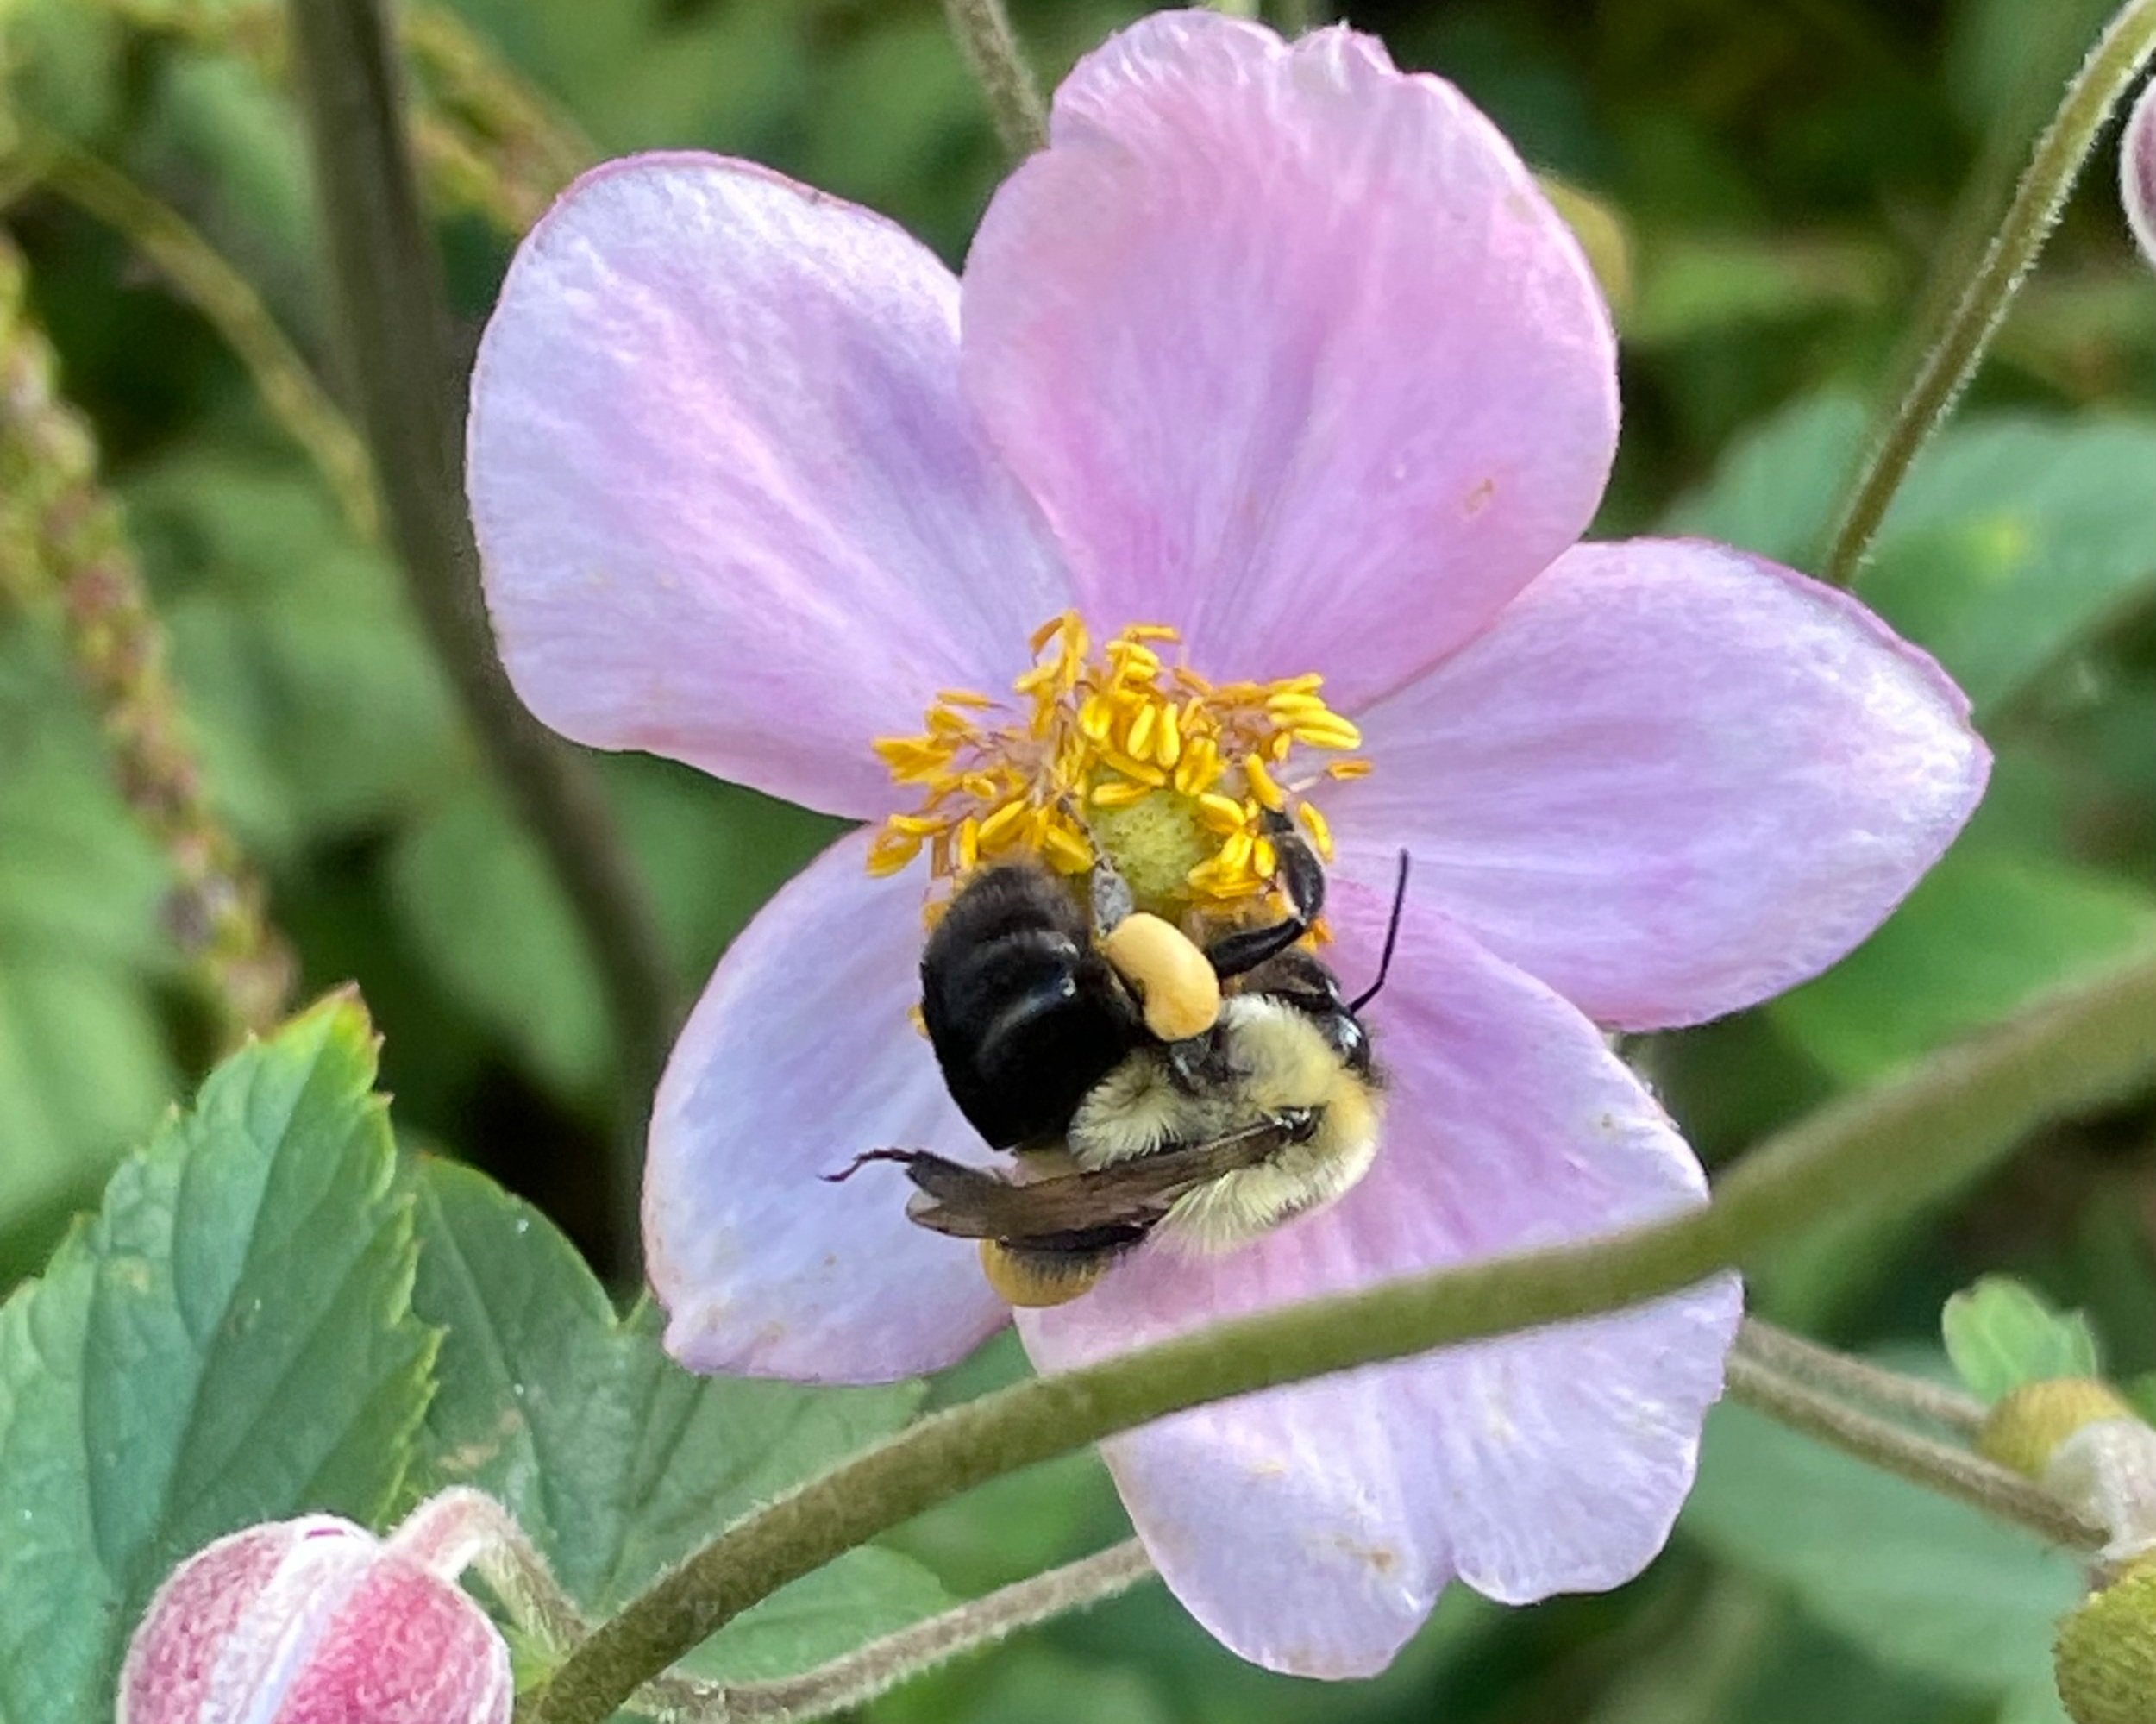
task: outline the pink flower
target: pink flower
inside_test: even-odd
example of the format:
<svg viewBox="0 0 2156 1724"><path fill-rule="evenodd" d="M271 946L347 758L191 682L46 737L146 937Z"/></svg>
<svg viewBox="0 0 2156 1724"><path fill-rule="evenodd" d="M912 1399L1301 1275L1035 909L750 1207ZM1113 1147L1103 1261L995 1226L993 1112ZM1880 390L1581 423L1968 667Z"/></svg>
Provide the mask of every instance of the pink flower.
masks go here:
<svg viewBox="0 0 2156 1724"><path fill-rule="evenodd" d="M353 1523L326 1514L254 1527L216 1541L182 1564L156 1594L128 1648L117 1696L116 1724L508 1724L513 1696L508 1647L493 1624L454 1580L467 1551L436 1547L443 1514L456 1519L461 1493L420 1509L387 1546Z"/></svg>
<svg viewBox="0 0 2156 1724"><path fill-rule="evenodd" d="M2135 103L2121 137L2121 199L2134 234L2146 259L2156 267L2156 80L2145 86Z"/></svg>
<svg viewBox="0 0 2156 1724"><path fill-rule="evenodd" d="M1256 682L1261 705L1324 676L1324 712L1286 746L1355 751L1363 765L1298 781L1334 841L1328 960L1354 989L1373 975L1399 848L1416 866L1392 981L1366 1015L1392 1085L1386 1138L1369 1174L1334 1205L1213 1257L1147 1246L1072 1304L1018 1314L1034 1362L1052 1372L1250 1309L1641 1221L1702 1201L1696 1160L1598 1028L1690 1025L1752 1004L1829 965L1872 930L1946 847L1980 795L1989 762L1952 683L1856 602L1762 560L1702 542L1576 542L1602 495L1617 434L1615 348L1606 310L1576 244L1501 135L1447 84L1395 72L1376 41L1336 28L1286 45L1257 26L1194 10L1149 16L1081 62L1056 96L1051 139L995 195L959 280L891 223L752 166L697 155L646 156L598 170L568 194L520 252L479 357L468 474L493 619L515 684L548 724L592 746L645 749L885 830L846 837L776 898L727 954L679 1044L655 1103L645 1217L670 1350L693 1368L839 1381L888 1379L948 1365L1007 1320L968 1248L907 1224L895 1172L819 1182L862 1149L899 1144L984 1160L914 1031L923 881L900 863L924 844L949 868L1017 834L1069 844L1023 724L996 732L962 693L926 738L904 743L942 689L1006 690L1026 677L1038 625L1069 609L1100 636L1170 624L1193 670ZM1126 1504L1171 1588L1231 1647L1275 1669L1343 1677L1382 1668L1453 1578L1507 1602L1618 1584L1653 1558L1683 1497L1740 1304L1733 1277L1639 1310L1192 1411L1105 1445ZM1257 806L1252 778L1229 773L1221 819Z"/></svg>

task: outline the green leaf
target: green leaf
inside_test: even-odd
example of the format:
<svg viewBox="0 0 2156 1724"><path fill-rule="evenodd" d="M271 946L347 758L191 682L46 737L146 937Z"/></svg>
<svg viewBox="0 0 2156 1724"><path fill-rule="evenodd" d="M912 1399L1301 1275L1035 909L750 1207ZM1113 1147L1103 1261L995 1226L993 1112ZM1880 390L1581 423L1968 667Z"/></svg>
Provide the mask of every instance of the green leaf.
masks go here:
<svg viewBox="0 0 2156 1724"><path fill-rule="evenodd" d="M130 523L172 641L175 674L186 696L210 789L253 848L274 851L295 848L306 837L350 832L435 801L467 785L472 762L442 676L409 608L395 566L379 551L354 542L310 469L302 461L191 452L142 473L124 488Z"/></svg>
<svg viewBox="0 0 2156 1724"><path fill-rule="evenodd" d="M1698 1482L1681 1524L1725 1562L1783 1585L1813 1617L1884 1662L1965 1692L2006 1696L2046 1681L2054 1624L2082 1595L2082 1579L2073 1561L1974 1509L1862 1464L1741 1407L1724 1405L1710 1418Z"/></svg>
<svg viewBox="0 0 2156 1724"><path fill-rule="evenodd" d="M419 1182L422 1254L415 1308L445 1328L441 1389L427 1416L423 1482L428 1490L458 1483L485 1488L508 1505L587 1611L605 1612L740 1514L905 1424L920 1402L918 1384L849 1390L689 1375L660 1350L656 1313L644 1305L622 1320L569 1243L542 1216L467 1167L429 1161ZM715 1636L692 1666L710 1677L737 1681L797 1673L943 1606L946 1595L927 1570L888 1551L867 1548L787 1589Z"/></svg>
<svg viewBox="0 0 2156 1724"><path fill-rule="evenodd" d="M2156 422L2140 417L1997 417L1966 423L1941 437L1912 470L1887 517L1859 591L1888 620L1940 657L1983 714L2008 702L2071 647L2156 587Z"/></svg>
<svg viewBox="0 0 2156 1724"><path fill-rule="evenodd" d="M1802 568L1819 552L1841 492L1865 447L1867 417L1863 404L1851 396L1828 395L1802 399L1733 441L1708 486L1680 501L1664 524L1668 531L1713 538Z"/></svg>
<svg viewBox="0 0 2156 1724"><path fill-rule="evenodd" d="M2101 1369L2096 1339L2086 1319L2078 1312L2059 1313L2032 1288L2009 1276L1988 1276L1946 1301L1940 1323L1948 1355L1966 1388L1981 1398L1994 1402L2022 1384L2059 1377L2098 1376Z"/></svg>
<svg viewBox="0 0 2156 1724"><path fill-rule="evenodd" d="M2038 993L2105 968L2156 938L2156 897L2134 885L2072 863L1963 845L1948 854L1873 937L1833 970L1777 1000L1768 1010L1777 1026L1828 1070L1848 1083L1866 1081L1963 1033L2003 1018Z"/></svg>
<svg viewBox="0 0 2156 1724"><path fill-rule="evenodd" d="M0 1287L46 1256L70 1209L89 1203L122 1150L148 1132L177 1084L152 987L175 972L178 955L159 924L167 869L121 805L90 717L60 661L53 634L28 622L0 642Z"/></svg>
<svg viewBox="0 0 2156 1724"><path fill-rule="evenodd" d="M355 1000L333 998L226 1063L206 1081L197 1104L114 1175L99 1213L66 1241L44 1275L0 1306L0 1724L88 1724L110 1718L113 1678L128 1635L154 1589L179 1560L228 1530L315 1508L376 1519L401 1485L427 1397L436 1338L409 1314L415 1252L410 1200L393 1190L393 1155L383 1102L368 1092L376 1068L369 1025Z"/></svg>

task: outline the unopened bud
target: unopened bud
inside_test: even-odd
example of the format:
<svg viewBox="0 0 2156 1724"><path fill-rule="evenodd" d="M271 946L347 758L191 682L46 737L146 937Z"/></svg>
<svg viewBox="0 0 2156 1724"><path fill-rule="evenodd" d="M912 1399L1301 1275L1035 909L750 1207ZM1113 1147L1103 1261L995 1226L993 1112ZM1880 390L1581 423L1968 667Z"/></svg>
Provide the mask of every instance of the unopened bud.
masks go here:
<svg viewBox="0 0 2156 1724"><path fill-rule="evenodd" d="M364 1719L370 1724L507 1724L514 1696L508 1648L498 1630L454 1578L471 1548L434 1533L409 1545L400 1536L385 1544L351 1522L321 1515L251 1527L215 1542L183 1564L158 1591L135 1635L121 1674L116 1724L299 1724L299 1720ZM423 1508L409 1525L417 1527L429 1511Z"/></svg>
<svg viewBox="0 0 2156 1724"><path fill-rule="evenodd" d="M2071 1377L2028 1382L2007 1394L1992 1408L1977 1438L1977 1448L1987 1458L2032 1479L2041 1481L2055 1451L2069 1437L2084 1426L2101 1420L2132 1416L2132 1410L2113 1388L2096 1379Z"/></svg>
<svg viewBox="0 0 2156 1724"><path fill-rule="evenodd" d="M2055 1678L2061 1700L2074 1724L2156 1724L2156 1561L2135 1564L2085 1601L2062 1625L2055 1646Z"/></svg>
<svg viewBox="0 0 2156 1724"><path fill-rule="evenodd" d="M2140 93L2122 135L2121 153L2122 203L2142 251L2151 266L2156 266L2156 81L2152 81Z"/></svg>

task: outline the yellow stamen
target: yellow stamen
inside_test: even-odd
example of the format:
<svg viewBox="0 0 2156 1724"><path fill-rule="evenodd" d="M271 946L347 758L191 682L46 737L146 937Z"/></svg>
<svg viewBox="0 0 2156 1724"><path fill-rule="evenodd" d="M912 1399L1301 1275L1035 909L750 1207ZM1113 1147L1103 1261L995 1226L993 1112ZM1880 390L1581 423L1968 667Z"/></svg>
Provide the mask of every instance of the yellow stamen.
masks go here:
<svg viewBox="0 0 2156 1724"><path fill-rule="evenodd" d="M872 748L896 781L919 788L919 804L887 819L869 844L868 867L879 875L897 873L925 852L931 882L947 891L985 862L1031 856L1061 874L1083 875L1101 850L1118 864L1144 908L1172 922L1213 903L1242 905L1275 892L1280 861L1275 819L1291 814L1322 858L1333 849L1329 824L1307 798L1313 786L1363 776L1370 766L1361 757L1310 762L1305 750L1339 755L1361 746L1360 730L1324 699L1318 672L1276 680L1214 680L1179 661L1181 635L1167 625L1137 624L1105 642L1097 655L1081 618L1066 611L1032 633L1033 663L1013 680L1006 698L962 686L941 690L918 735L877 738Z"/></svg>

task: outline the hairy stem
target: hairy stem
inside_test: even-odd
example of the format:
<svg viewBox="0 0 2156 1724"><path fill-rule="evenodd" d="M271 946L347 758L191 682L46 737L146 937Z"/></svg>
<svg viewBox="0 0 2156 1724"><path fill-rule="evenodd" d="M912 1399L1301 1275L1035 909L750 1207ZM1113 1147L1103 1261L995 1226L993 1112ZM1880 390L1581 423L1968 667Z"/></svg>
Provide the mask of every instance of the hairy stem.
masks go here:
<svg viewBox="0 0 2156 1724"><path fill-rule="evenodd" d="M2053 226L2104 125L2156 48L2156 0L2128 0L2073 77L2056 115L2040 137L1995 235L1927 348L1925 357L1854 485L1825 561L1822 578L1835 585L1850 586L1910 465L1949 412L1975 370Z"/></svg>
<svg viewBox="0 0 2156 1724"><path fill-rule="evenodd" d="M2156 953L2102 978L2053 995L2001 1026L1932 1056L1891 1083L1839 1100L1761 1145L1721 1178L1711 1205L1661 1223L1567 1246L1510 1255L1238 1320L1072 1372L1023 1383L931 1417L736 1523L651 1586L584 1643L519 1709L525 1724L599 1724L630 1693L741 1611L856 1545L975 1485L1183 1408L1311 1376L1635 1304L1734 1266L1752 1267L1859 1196L1902 1209L1925 1203L2014 1144L2033 1124L2116 1098L2156 1078Z"/></svg>
<svg viewBox="0 0 2156 1724"><path fill-rule="evenodd" d="M23 302L27 273L11 243L0 236L0 592L26 605L55 594L74 674L97 711L117 786L130 812L166 856L174 882L165 917L176 941L199 975L229 1041L274 1023L287 1006L297 971L288 945L268 918L266 890L209 798L166 659L166 642L124 531L119 507L101 485L97 448L88 421L56 392L54 354Z"/></svg>
<svg viewBox="0 0 2156 1724"><path fill-rule="evenodd" d="M2102 1546L2105 1536L2054 1495L2021 1476L1967 1451L1918 1433L1852 1407L1841 1399L1762 1362L1750 1351L1739 1349L1728 1362L1727 1388L1733 1398L1863 1461L1971 1504L2076 1553L2089 1554Z"/></svg>
<svg viewBox="0 0 2156 1724"><path fill-rule="evenodd" d="M125 237L160 271L175 291L210 323L246 367L268 412L312 458L355 534L372 540L380 530L372 468L365 446L249 282L181 216L112 167L23 122L18 122L41 159L44 185Z"/></svg>
<svg viewBox="0 0 2156 1724"><path fill-rule="evenodd" d="M1018 45L1001 0L945 0L945 9L953 31L981 83L1000 137L1012 156L1023 156L1044 147L1046 141L1046 110L1042 93Z"/></svg>
<svg viewBox="0 0 2156 1724"><path fill-rule="evenodd" d="M726 1720L796 1721L825 1717L874 1699L911 1677L1031 1627L1091 1606L1122 1593L1152 1574L1152 1564L1137 1539L1131 1539L1097 1554L1018 1582L877 1639L825 1665L795 1677L726 1687L697 1684L703 1691L674 1715L684 1724L726 1724ZM655 1698L667 1699L668 1685L655 1685Z"/></svg>
<svg viewBox="0 0 2156 1724"><path fill-rule="evenodd" d="M1984 1403L1965 1393L1882 1367L1821 1345L1756 1318L1746 1318L1738 1338L1737 1352L1808 1388L1890 1413L1940 1425L1963 1435L1972 1436L1984 1426L1987 1411Z"/></svg>
<svg viewBox="0 0 2156 1724"><path fill-rule="evenodd" d="M625 1101L637 1120L675 1027L674 980L642 884L618 837L593 773L529 717L505 678L478 600L475 553L460 485L461 429L443 289L431 236L422 216L403 129L396 67L379 0L291 0L292 47L308 116L342 342L362 427L375 461L389 525L417 609L485 751L543 845L571 902L606 991L622 1057ZM627 1269L636 1259L639 1132L624 1128L611 1173L613 1268Z"/></svg>

